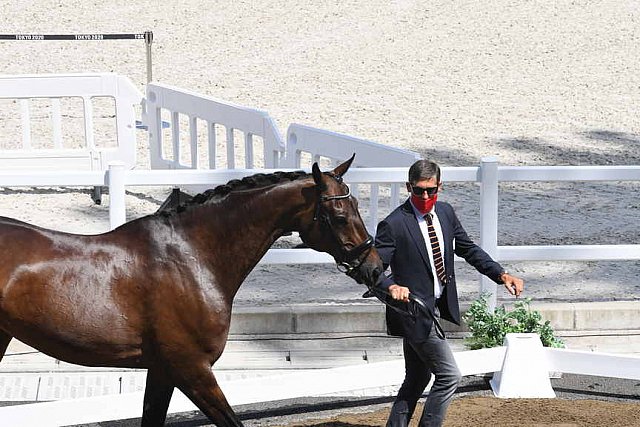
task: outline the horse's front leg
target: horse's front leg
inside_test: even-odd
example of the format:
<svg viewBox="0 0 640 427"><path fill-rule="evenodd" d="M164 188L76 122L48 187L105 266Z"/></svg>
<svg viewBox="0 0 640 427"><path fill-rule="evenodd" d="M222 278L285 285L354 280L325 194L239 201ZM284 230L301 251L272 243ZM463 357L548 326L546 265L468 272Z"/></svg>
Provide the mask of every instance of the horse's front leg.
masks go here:
<svg viewBox="0 0 640 427"><path fill-rule="evenodd" d="M148 369L147 374L143 408L143 412L141 424L142 427L162 426L165 422L168 408L174 388L173 382L167 377L164 369L157 367L152 367Z"/></svg>
<svg viewBox="0 0 640 427"><path fill-rule="evenodd" d="M179 388L217 427L242 427L242 423L228 403L210 367L207 363L204 363L191 366L178 374L181 378Z"/></svg>

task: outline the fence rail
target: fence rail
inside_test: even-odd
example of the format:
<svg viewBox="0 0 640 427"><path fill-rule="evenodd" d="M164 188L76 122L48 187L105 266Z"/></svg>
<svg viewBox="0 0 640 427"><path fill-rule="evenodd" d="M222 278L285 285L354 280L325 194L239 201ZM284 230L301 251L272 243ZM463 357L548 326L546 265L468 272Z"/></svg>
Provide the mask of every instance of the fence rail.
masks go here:
<svg viewBox="0 0 640 427"><path fill-rule="evenodd" d="M640 260L640 245L574 245L542 246L498 246L498 186L500 182L519 181L640 181L640 166L573 166L499 167L495 158L485 158L478 167L443 168L442 173L443 180L449 182L479 182L481 195L480 204L480 245L498 261L589 260ZM113 229L126 221L125 191L127 186L170 186L199 185L211 187L258 172L271 173L274 169L158 170L127 170L124 164L112 163L108 171L0 172L0 187L39 186L96 186L103 185L109 187L110 201L110 225ZM351 185L356 183L373 184L400 184L406 180L407 168L352 168L345 177L345 181ZM308 249L270 249L260 263L287 264L332 263L333 259L329 255ZM497 290L495 283L481 280L480 290L490 292L494 299L491 303L495 305Z"/></svg>

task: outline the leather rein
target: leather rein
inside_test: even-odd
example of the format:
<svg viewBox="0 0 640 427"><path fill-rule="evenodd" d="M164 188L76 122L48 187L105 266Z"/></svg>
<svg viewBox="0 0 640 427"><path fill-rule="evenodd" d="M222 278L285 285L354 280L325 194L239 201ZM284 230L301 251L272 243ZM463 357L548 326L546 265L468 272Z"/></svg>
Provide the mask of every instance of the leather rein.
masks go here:
<svg viewBox="0 0 640 427"><path fill-rule="evenodd" d="M400 308L400 302L399 301L394 304L390 303L389 300L390 294L386 291L380 288L371 285L366 292L362 296L365 298L375 297L388 307L402 315L409 316L415 319L418 315L417 309L421 311L432 319L436 333L440 338L445 339L446 337L445 333L438 319L433 312L422 299L410 293L409 296L409 303L403 304L407 308Z"/></svg>

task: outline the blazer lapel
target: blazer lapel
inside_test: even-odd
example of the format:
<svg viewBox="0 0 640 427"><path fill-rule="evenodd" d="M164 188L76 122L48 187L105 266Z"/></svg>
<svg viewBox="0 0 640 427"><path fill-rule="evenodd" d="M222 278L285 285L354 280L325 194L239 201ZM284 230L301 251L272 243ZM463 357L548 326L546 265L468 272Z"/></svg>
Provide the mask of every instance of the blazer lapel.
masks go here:
<svg viewBox="0 0 640 427"><path fill-rule="evenodd" d="M435 207L435 211L438 217L443 236L444 242L440 242L441 245L444 245L445 258L445 268L448 269L454 267L449 265L446 261L448 259L454 259L447 255L454 253L453 240L453 231L451 226L451 222L445 211L443 211L440 204L436 203Z"/></svg>

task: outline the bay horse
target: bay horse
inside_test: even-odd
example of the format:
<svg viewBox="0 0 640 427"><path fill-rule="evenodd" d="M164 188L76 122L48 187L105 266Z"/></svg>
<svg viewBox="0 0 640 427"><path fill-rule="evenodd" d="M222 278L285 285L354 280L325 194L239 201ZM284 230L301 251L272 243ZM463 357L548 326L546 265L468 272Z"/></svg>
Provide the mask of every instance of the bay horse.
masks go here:
<svg viewBox="0 0 640 427"><path fill-rule="evenodd" d="M141 426L163 426L174 387L178 387L212 422L221 427L242 425L227 401L211 369L222 353L228 336L233 300L239 286L277 238L295 230L308 247L331 254L344 272L359 282L372 286L382 272L382 264L357 209L357 203L342 180L354 157L329 172L321 172L316 162L310 174L302 172L280 172L256 175L219 186L175 207L133 220L107 233L96 235L79 235L50 230L8 218L0 218L0 360L13 337L57 359L81 365L148 369Z"/></svg>

